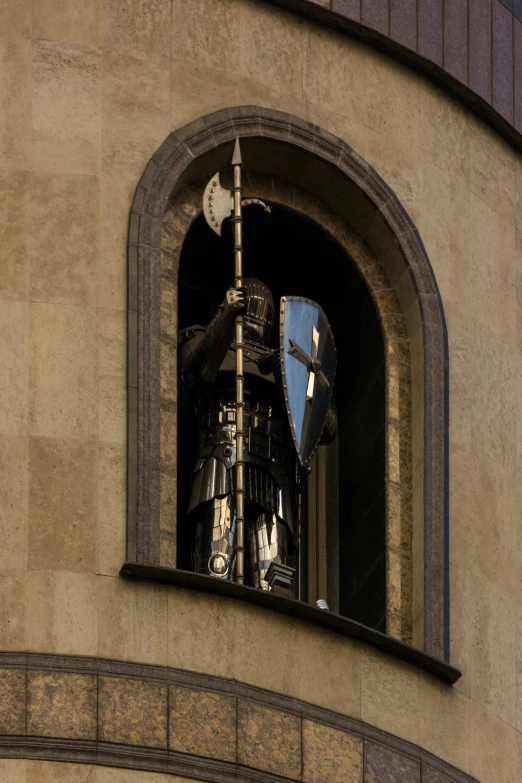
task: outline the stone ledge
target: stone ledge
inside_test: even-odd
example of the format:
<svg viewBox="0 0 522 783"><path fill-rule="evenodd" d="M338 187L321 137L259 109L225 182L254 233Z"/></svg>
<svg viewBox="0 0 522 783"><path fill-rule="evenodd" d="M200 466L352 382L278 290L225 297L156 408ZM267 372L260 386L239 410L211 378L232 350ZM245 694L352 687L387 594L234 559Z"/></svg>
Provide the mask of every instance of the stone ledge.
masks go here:
<svg viewBox="0 0 522 783"><path fill-rule="evenodd" d="M298 618L365 642L384 652L431 673L448 683L453 684L461 677L462 672L449 664L410 645L352 620L320 609L300 601L242 585L183 570L125 562L120 571L121 576L148 580L219 595L241 600Z"/></svg>

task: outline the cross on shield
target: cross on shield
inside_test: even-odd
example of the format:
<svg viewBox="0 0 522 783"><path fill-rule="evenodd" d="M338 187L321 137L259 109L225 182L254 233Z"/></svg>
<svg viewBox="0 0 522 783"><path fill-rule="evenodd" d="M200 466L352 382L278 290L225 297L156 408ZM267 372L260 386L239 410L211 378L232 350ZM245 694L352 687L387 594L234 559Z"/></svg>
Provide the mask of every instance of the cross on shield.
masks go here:
<svg viewBox="0 0 522 783"><path fill-rule="evenodd" d="M331 400L336 367L336 350L333 335L327 319L321 307L316 303L303 297L282 297L280 313L280 333L281 365L286 407L295 447L301 464L306 465L314 454L320 439Z"/></svg>

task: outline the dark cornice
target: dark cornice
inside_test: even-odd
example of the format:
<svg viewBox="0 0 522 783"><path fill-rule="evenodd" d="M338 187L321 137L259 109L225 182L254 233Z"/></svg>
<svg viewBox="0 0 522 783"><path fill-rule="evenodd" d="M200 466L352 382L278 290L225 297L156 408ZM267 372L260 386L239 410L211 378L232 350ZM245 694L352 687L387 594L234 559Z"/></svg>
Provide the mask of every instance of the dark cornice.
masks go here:
<svg viewBox="0 0 522 783"><path fill-rule="evenodd" d="M454 0L412 0L412 15L399 17L398 3L388 0L379 3L379 13L372 18L368 10L363 18L360 0L266 0L272 4L344 33L374 47L422 74L459 100L517 148L522 149L522 22L499 0L492 0L491 12L483 13L483 3L478 4L461 20L456 17ZM429 16L437 20L428 30ZM421 29L421 18L426 18L426 29ZM398 20L394 25L394 9Z"/></svg>

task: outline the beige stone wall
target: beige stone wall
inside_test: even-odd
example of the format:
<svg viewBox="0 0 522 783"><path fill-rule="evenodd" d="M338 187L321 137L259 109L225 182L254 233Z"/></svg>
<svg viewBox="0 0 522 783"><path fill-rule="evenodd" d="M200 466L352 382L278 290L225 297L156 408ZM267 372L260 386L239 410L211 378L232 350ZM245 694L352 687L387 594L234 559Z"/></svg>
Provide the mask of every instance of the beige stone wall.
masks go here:
<svg viewBox="0 0 522 783"><path fill-rule="evenodd" d="M516 629L521 626L520 431L521 284L517 270L522 254L517 232L522 223L522 167L513 150L473 116L410 71L351 40L278 11L260 0L32 0L2 0L0 7L0 267L0 644L3 649L94 655L180 667L234 678L303 699L361 719L418 744L487 783L522 781L522 683L522 645ZM125 377L126 231L133 190L149 158L171 130L225 105L258 104L295 113L342 137L373 165L395 191L418 226L440 286L448 323L451 367L451 560L452 662L464 671L454 688L347 639L259 609L172 588L125 582L117 577L125 555ZM2 761L0 781L68 780L68 768L35 762ZM165 779L161 776L81 767L69 779L101 783Z"/></svg>
<svg viewBox="0 0 522 783"><path fill-rule="evenodd" d="M114 769L107 767L96 767L91 765L40 761L32 760L0 760L0 783L189 783L188 779L164 774L118 769Z"/></svg>

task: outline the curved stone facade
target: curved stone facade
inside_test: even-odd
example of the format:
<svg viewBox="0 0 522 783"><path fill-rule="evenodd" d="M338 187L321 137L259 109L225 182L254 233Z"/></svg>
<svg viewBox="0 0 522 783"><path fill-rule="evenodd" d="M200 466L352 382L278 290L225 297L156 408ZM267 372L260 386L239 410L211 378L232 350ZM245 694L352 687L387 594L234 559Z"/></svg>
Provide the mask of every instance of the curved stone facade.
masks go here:
<svg viewBox="0 0 522 783"><path fill-rule="evenodd" d="M462 103L399 61L352 37L259 0L74 0L70 2L3 0L0 10L0 365L0 503L0 637L3 701L11 722L0 740L0 776L12 783L123 783L218 778L187 766L157 772L122 769L145 736L131 720L125 740L116 734L131 693L156 680L128 668L133 685L122 683L120 666L159 667L158 694L169 685L204 694L209 715L218 697L247 700L277 712L297 747L304 720L314 724L307 737L325 752L340 745L357 748L358 737L401 757L396 779L418 775L425 762L428 783L474 779L482 783L515 783L522 768L520 657L520 467L520 245L522 181L517 150ZM382 178L412 219L431 263L447 322L449 362L449 550L451 663L464 673L454 686L353 638L238 600L118 576L126 557L127 409L134 401L126 392L127 246L131 205L147 163L173 131L229 106L259 106L289 114L341 139ZM118 684L121 692L108 713L112 734L101 734L93 710ZM200 751L180 742L175 748L150 747L147 752L192 762ZM191 694L181 691L175 719L185 726L193 709ZM80 742L89 743L89 758L54 755ZM82 703L81 741L72 722L59 723ZM236 781L245 773L231 757L223 763ZM384 779L360 766L357 782ZM121 758L100 756L104 742ZM158 737L169 726L163 710ZM59 680L67 675L70 688L60 691ZM327 727L330 741L316 740ZM417 377L425 371L416 354Z"/></svg>
<svg viewBox="0 0 522 783"><path fill-rule="evenodd" d="M517 1L509 0L367 0L269 0L282 7L290 9L364 41L416 68L451 92L520 148L522 141L522 75L520 69L522 58L522 9Z"/></svg>
<svg viewBox="0 0 522 783"><path fill-rule="evenodd" d="M31 654L0 654L0 774L3 760L22 758L110 766L156 773L185 776L210 783L233 781L279 783L284 780L337 783L389 780L391 774L398 783L476 783L473 779L416 746L361 722L299 700L237 682L171 668L101 659Z"/></svg>

